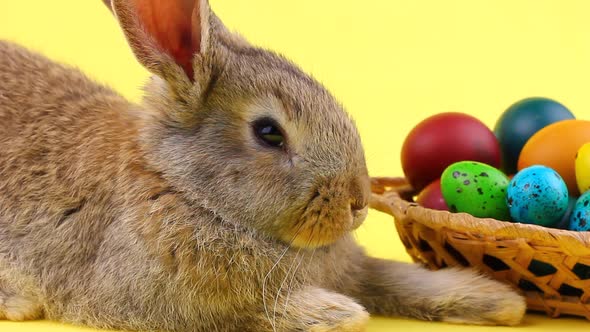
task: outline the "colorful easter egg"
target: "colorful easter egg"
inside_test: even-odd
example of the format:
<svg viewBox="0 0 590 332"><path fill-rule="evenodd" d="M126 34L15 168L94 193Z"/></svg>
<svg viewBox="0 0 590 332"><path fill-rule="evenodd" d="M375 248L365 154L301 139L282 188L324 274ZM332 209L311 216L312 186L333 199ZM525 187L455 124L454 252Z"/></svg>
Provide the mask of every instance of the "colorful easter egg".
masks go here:
<svg viewBox="0 0 590 332"><path fill-rule="evenodd" d="M496 167L500 167L500 147L494 134L483 122L472 116L462 113L450 112L434 115L424 120L411 130L403 144L401 152L401 161L404 174L413 187L418 191L422 190L426 185L439 178L446 167L455 162L467 160L478 161Z"/></svg>
<svg viewBox="0 0 590 332"><path fill-rule="evenodd" d="M507 192L507 202L511 217L516 222L546 226L550 227L557 224L562 218L566 212L569 198L567 186L559 174L554 170L548 167L539 165L535 165L519 171L510 182Z"/></svg>
<svg viewBox="0 0 590 332"><path fill-rule="evenodd" d="M566 230L569 229L570 225L571 216L578 199L578 197L572 196L571 195L568 199L568 206L565 213L561 219L561 220L556 223L556 224L552 226L553 228L562 229Z"/></svg>
<svg viewBox="0 0 590 332"><path fill-rule="evenodd" d="M590 189L590 143L586 143L579 149L576 155L575 164L575 168L576 182L580 193L584 193Z"/></svg>
<svg viewBox="0 0 590 332"><path fill-rule="evenodd" d="M441 187L441 183L440 179L437 179L424 188L418 195L416 199L417 203L426 208L438 210L443 210L448 211L449 209L446 203L442 194Z"/></svg>
<svg viewBox="0 0 590 332"><path fill-rule="evenodd" d="M576 231L590 231L590 191L588 191L580 196L577 201L571 216L569 229Z"/></svg>
<svg viewBox="0 0 590 332"><path fill-rule="evenodd" d="M575 119L574 115L564 106L560 103L552 99L539 97L534 97L521 100L511 105L501 116L498 120L494 128L494 132L499 142L502 152L502 170L508 174L516 172L518 159L522 148L532 135L541 129L553 123L568 119Z"/></svg>
<svg viewBox="0 0 590 332"><path fill-rule="evenodd" d="M576 182L575 165L576 153L585 143L590 142L590 121L582 120L565 120L557 122L545 127L537 132L527 141L520 154L518 164L518 169L521 170L533 165L543 165L554 169L563 179L566 183L569 191L574 197L579 195L578 186Z"/></svg>
<svg viewBox="0 0 590 332"><path fill-rule="evenodd" d="M465 212L477 217L488 217L500 220L509 220L509 212L506 203L506 191L509 181L507 177L499 170L489 165L483 163L471 161L461 161L453 164L446 168L441 177L441 189L445 200L451 212Z"/></svg>

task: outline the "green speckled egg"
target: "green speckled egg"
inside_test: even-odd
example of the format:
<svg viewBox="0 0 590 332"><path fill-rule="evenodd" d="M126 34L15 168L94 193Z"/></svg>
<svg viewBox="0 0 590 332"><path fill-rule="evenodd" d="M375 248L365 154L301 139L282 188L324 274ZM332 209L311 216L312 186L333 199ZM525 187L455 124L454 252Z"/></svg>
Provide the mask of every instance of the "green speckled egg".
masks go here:
<svg viewBox="0 0 590 332"><path fill-rule="evenodd" d="M508 221L510 217L509 209L506 203L506 192L509 181L508 177L499 170L486 164L470 161L462 161L453 164L446 168L441 177L441 188L443 196L451 212L465 212L477 217L483 218L488 217Z"/></svg>

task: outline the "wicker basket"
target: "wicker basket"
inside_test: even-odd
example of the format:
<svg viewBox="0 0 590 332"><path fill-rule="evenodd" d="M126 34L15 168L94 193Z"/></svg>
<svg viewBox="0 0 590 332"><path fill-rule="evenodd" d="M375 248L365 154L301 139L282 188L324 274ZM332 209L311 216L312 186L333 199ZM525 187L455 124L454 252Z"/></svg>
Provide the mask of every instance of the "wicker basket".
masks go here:
<svg viewBox="0 0 590 332"><path fill-rule="evenodd" d="M544 311L550 318L565 315L583 316L590 320L590 232L575 232L489 219L476 218L468 214L434 210L421 207L412 201L413 191L404 178L374 178L372 185L373 196L370 207L393 216L398 233L407 251L415 262L421 263L432 269L438 269L448 266L470 266L480 270L496 279L510 283L522 290L526 297L529 310Z"/></svg>

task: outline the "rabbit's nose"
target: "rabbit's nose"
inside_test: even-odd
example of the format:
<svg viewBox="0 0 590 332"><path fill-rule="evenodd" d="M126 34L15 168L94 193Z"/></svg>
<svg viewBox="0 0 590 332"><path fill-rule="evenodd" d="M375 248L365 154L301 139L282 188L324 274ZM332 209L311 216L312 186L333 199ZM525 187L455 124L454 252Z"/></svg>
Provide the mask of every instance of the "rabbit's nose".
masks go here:
<svg viewBox="0 0 590 332"><path fill-rule="evenodd" d="M352 180L350 188L351 202L350 207L353 214L360 211L364 210L367 206L369 201L370 191L370 182L368 176L360 176Z"/></svg>
<svg viewBox="0 0 590 332"><path fill-rule="evenodd" d="M367 202L363 202L353 201L351 204L351 210L353 213L364 210L367 206L368 204Z"/></svg>
<svg viewBox="0 0 590 332"><path fill-rule="evenodd" d="M367 206L368 204L364 203L366 204L351 203L351 207L352 225L351 224L352 229L355 229L359 227L365 219L367 215L368 211Z"/></svg>

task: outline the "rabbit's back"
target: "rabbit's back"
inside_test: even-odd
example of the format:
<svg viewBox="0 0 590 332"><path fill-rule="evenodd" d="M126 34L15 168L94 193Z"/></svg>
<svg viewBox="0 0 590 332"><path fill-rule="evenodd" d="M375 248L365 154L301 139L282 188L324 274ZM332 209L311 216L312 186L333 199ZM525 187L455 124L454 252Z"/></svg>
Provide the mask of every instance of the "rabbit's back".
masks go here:
<svg viewBox="0 0 590 332"><path fill-rule="evenodd" d="M51 118L61 119L77 117L84 113L88 113L89 106L96 109L102 104L106 107L109 102L114 102L113 98L124 101L111 90L92 81L79 71L71 67L65 66L52 61L43 56L12 43L0 40L0 117L1 138L5 139L16 132L21 136L19 131L32 124L46 122Z"/></svg>
<svg viewBox="0 0 590 332"><path fill-rule="evenodd" d="M94 83L77 70L55 63L14 44L0 42L0 286L4 283L9 285L31 280L31 284L19 286L20 291L34 293L36 297L49 298L56 305L44 308L49 318L81 310L80 306L101 303L107 310L113 295L128 296L120 290L100 291L104 287L128 286L120 279L116 282L108 278L121 278L121 260L126 260L125 270L142 270L134 264L145 264L146 254L133 245L139 241L132 230L136 216L144 214L143 208L151 195L156 195L165 185L155 171L146 168L137 140L137 125L130 111L134 106L107 88ZM80 318L78 314L71 313L69 319L74 321ZM71 303L72 308L60 306Z"/></svg>
<svg viewBox="0 0 590 332"><path fill-rule="evenodd" d="M77 70L60 65L11 43L0 42L0 254L10 253L9 257L19 257L30 264L37 259L50 261L52 256L57 260L63 259L68 237L73 241L88 240L84 245L91 248L111 219L110 215L122 208L116 206L118 188L128 177L116 175L129 169L138 155L135 140L135 128L126 110L133 106L109 89L93 82ZM41 250L47 255L37 255Z"/></svg>
<svg viewBox="0 0 590 332"><path fill-rule="evenodd" d="M6 216L8 210L19 209L18 215L34 209L36 214L44 211L48 216L59 215L65 209L71 213L87 200L87 196L99 192L113 180L116 162L112 162L112 158L122 158L121 154L128 150L133 143L134 129L126 111L131 106L122 98L107 88L94 83L77 70L58 64L11 43L0 42L0 214L0 225L10 221Z"/></svg>

